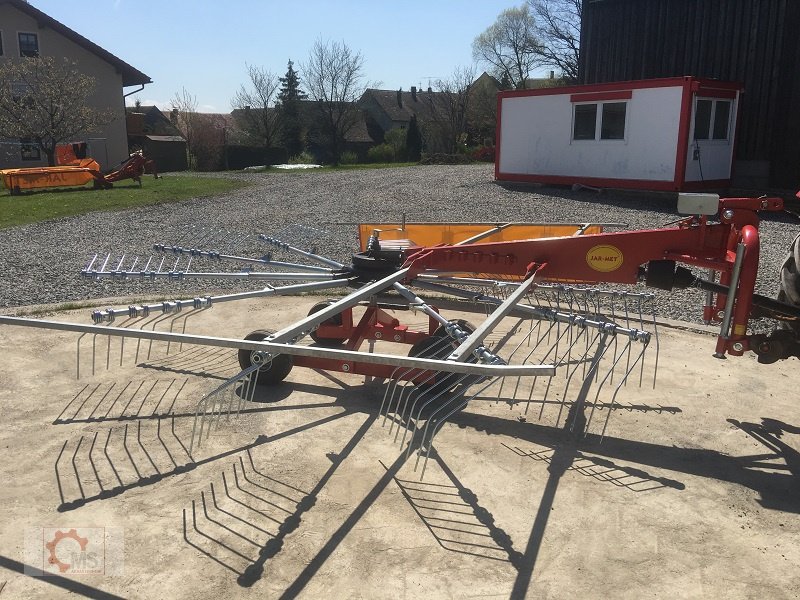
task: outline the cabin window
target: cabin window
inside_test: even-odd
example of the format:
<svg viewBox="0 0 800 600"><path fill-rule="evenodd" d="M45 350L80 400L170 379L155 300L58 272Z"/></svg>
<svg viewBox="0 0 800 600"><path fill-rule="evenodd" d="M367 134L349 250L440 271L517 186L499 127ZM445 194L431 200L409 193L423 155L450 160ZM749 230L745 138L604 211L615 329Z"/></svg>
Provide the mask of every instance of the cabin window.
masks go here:
<svg viewBox="0 0 800 600"><path fill-rule="evenodd" d="M574 104L573 140L625 140L625 130L627 102L603 102L605 103ZM598 112L601 116L598 121Z"/></svg>
<svg viewBox="0 0 800 600"><path fill-rule="evenodd" d="M575 105L574 116L574 121L573 140L595 140L597 109L597 104L581 104Z"/></svg>
<svg viewBox="0 0 800 600"><path fill-rule="evenodd" d="M26 161L37 161L41 159L41 155L39 147L32 142L34 141L29 138L20 138L21 160Z"/></svg>
<svg viewBox="0 0 800 600"><path fill-rule="evenodd" d="M601 130L601 139L608 140L622 140L625 136L626 102L611 102L602 104L603 108Z"/></svg>
<svg viewBox="0 0 800 600"><path fill-rule="evenodd" d="M729 135L731 112L731 100L724 100L697 99L695 109L694 140L729 140Z"/></svg>
<svg viewBox="0 0 800 600"><path fill-rule="evenodd" d="M18 36L19 49L21 57L39 57L38 35L34 33L19 33Z"/></svg>

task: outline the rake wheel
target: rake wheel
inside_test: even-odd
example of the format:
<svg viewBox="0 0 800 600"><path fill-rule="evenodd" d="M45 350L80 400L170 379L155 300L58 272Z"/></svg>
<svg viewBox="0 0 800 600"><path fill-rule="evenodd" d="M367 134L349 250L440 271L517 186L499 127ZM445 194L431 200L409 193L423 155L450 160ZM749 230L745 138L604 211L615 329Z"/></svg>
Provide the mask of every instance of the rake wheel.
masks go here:
<svg viewBox="0 0 800 600"><path fill-rule="evenodd" d="M260 385L274 385L279 383L285 379L291 371L293 367L293 360L291 355L279 354L272 357L270 363L262 367L257 376L257 383ZM243 370L249 368L255 364L253 359L257 352L241 349L238 352L238 358L240 366ZM274 331L266 330L256 330L247 335L244 339L250 341L263 341L275 332Z"/></svg>
<svg viewBox="0 0 800 600"><path fill-rule="evenodd" d="M347 338L323 338L318 335L316 329L309 334L309 335L315 343L321 346L334 348L343 345L346 341ZM326 308L336 302L332 300L327 300L316 303L309 311L308 316ZM338 314L323 322L322 325L326 325L341 326L343 322L341 314Z"/></svg>

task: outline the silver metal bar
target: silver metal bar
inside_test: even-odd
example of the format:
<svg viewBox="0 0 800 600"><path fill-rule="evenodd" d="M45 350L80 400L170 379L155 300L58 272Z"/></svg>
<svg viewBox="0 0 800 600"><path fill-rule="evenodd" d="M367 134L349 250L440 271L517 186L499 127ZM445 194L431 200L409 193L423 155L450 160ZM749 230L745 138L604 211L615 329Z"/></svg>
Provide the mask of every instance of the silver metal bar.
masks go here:
<svg viewBox="0 0 800 600"><path fill-rule="evenodd" d="M498 308L459 345L448 358L448 360L462 361L470 355L472 351L480 345L487 334L491 332L509 312L513 310L528 291L533 284L534 277L530 277L521 284Z"/></svg>
<svg viewBox="0 0 800 600"><path fill-rule="evenodd" d="M113 278L118 279L128 279L137 278L145 280L167 279L177 281L188 279L229 279L278 281L283 280L313 280L317 281L334 279L338 276L329 272L255 272L251 271L233 272L193 272L172 270L163 272L145 271L81 271L82 276L95 279Z"/></svg>
<svg viewBox="0 0 800 600"><path fill-rule="evenodd" d="M141 330L33 319L18 317L0 316L0 324L104 335L148 340L181 342L191 344L257 351L262 351L271 354L282 354L339 360L345 362L354 362L467 374L493 376L514 376L519 375L536 376L547 376L555 374L555 367L551 365L491 365L464 363L377 353L372 354L313 346L302 346L269 341L250 341L241 339L216 337Z"/></svg>
<svg viewBox="0 0 800 600"><path fill-rule="evenodd" d="M498 223L495 227L475 235L460 242L453 244L455 246L463 245L477 242L503 230L514 224L512 223L506 223L502 224Z"/></svg>
<svg viewBox="0 0 800 600"><path fill-rule="evenodd" d="M713 269L707 269L707 275L708 281L715 284L716 276L716 271ZM709 290L706 293L706 306L713 307L713 292ZM709 320L703 320L704 324L708 325L712 322Z"/></svg>
<svg viewBox="0 0 800 600"><path fill-rule="evenodd" d="M341 287L347 284L347 280L333 280L331 281L315 282L276 287L268 287L261 290L216 296L188 299L175 300L167 304L183 309L187 308L202 309L216 304L244 299L277 295L291 295L303 292L312 292ZM110 322L119 316L128 316L143 317L164 309L165 302L116 309L112 308L93 312L92 316L94 323Z"/></svg>
<svg viewBox="0 0 800 600"><path fill-rule="evenodd" d="M334 260L311 253L292 246L280 240L261 234L260 233L259 238L264 241L270 244L303 256L307 258L337 269L342 269L345 265Z"/></svg>
<svg viewBox="0 0 800 600"><path fill-rule="evenodd" d="M315 272L330 272L330 268L278 261L274 261L267 257L258 259L225 254L208 250L201 250L194 248L187 248L180 246L174 246L163 244L157 244L152 247L155 251L179 254L184 254L192 256L198 256L218 260L227 260L237 262L242 262L248 264L259 264L272 266L282 268L290 268Z"/></svg>
<svg viewBox="0 0 800 600"><path fill-rule="evenodd" d="M406 287L397 282L392 285L394 289L409 301L411 307L420 310L430 317L434 319L442 325L446 327L449 323L449 320L444 317L427 304L426 302L412 292Z"/></svg>
<svg viewBox="0 0 800 600"><path fill-rule="evenodd" d="M729 340L729 332L733 314L733 309L737 294L737 289L743 260L746 247L742 242L737 245L736 255L729 286L729 292L727 296L719 337L725 340ZM713 356L716 358L725 358L724 352L715 352Z"/></svg>
<svg viewBox="0 0 800 600"><path fill-rule="evenodd" d="M405 277L409 270L407 267L370 284L358 289L327 307L310 315L294 324L275 333L267 339L272 342L282 342L292 340L308 333L315 327L332 317L337 315L347 308L354 306L364 299L368 298L385 289Z"/></svg>

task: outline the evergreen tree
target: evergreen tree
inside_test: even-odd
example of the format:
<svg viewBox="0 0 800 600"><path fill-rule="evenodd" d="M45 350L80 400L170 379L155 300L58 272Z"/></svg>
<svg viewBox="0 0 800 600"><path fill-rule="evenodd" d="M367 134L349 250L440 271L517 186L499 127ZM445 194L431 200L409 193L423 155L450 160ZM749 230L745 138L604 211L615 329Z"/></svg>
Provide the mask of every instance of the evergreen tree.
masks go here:
<svg viewBox="0 0 800 600"><path fill-rule="evenodd" d="M421 159L422 143L422 139L418 125L416 115L412 115L406 135L406 154L409 161L418 161Z"/></svg>
<svg viewBox="0 0 800 600"><path fill-rule="evenodd" d="M281 139L290 157L298 155L303 151L304 146L302 120L300 112L300 102L306 99L307 95L300 87L300 81L298 73L293 69L293 62L289 59L286 75L279 79L281 86L277 98L276 108L280 111L283 125Z"/></svg>

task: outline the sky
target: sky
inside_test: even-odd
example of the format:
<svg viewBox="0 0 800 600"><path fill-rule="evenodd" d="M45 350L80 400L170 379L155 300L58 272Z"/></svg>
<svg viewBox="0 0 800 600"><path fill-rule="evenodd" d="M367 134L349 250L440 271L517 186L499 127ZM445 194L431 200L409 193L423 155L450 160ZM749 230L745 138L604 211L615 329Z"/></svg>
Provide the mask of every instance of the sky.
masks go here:
<svg viewBox="0 0 800 600"><path fill-rule="evenodd" d="M471 45L474 38L490 26L504 9L521 5L523 0L305 0L301 2L262 0L101 0L87 5L63 0L30 0L31 4L149 76L154 82L126 99L131 106L137 98L143 104L169 108L170 102L183 88L196 97L200 112L230 112L233 94L248 80L246 67L249 63L283 76L290 58L298 69L317 39L341 41L364 56L364 82L379 83L382 89L428 88L436 79L446 79L459 67L473 65Z"/></svg>

